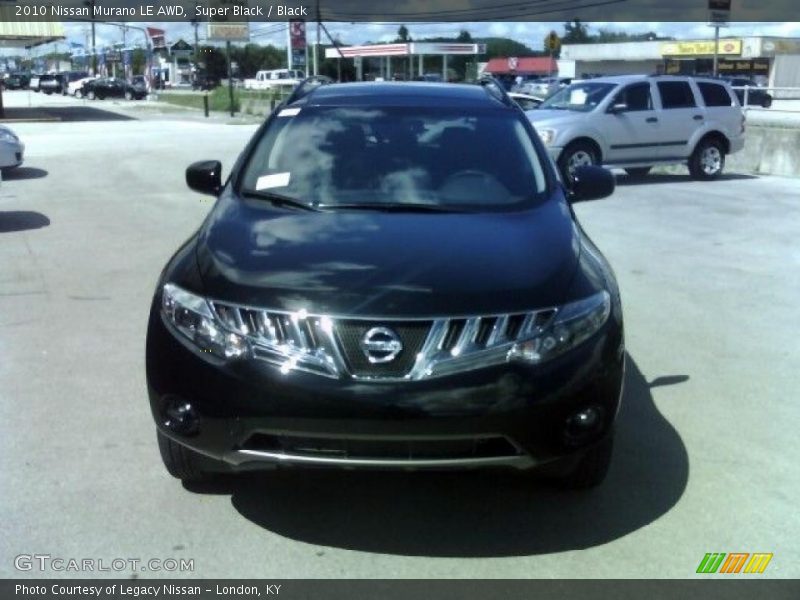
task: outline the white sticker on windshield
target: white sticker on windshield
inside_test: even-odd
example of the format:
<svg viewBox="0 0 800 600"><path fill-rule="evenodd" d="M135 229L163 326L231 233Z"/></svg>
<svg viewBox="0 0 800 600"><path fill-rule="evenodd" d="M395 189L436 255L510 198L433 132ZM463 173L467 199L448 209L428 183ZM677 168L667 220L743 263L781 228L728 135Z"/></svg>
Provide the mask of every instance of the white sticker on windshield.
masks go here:
<svg viewBox="0 0 800 600"><path fill-rule="evenodd" d="M587 97L587 93L582 89L577 89L570 92L570 104L581 105L585 104Z"/></svg>
<svg viewBox="0 0 800 600"><path fill-rule="evenodd" d="M258 178L255 187L257 191L272 188L288 186L290 179L291 172L282 172L284 173L279 173L262 176Z"/></svg>
<svg viewBox="0 0 800 600"><path fill-rule="evenodd" d="M295 108L285 108L279 112L278 117L287 117L296 116L302 110L296 106Z"/></svg>

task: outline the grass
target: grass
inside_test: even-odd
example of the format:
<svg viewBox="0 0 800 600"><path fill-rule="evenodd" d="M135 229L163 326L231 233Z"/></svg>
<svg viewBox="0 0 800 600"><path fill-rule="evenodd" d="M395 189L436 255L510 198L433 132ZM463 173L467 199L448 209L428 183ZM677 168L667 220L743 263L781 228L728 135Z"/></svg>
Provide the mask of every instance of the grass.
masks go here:
<svg viewBox="0 0 800 600"><path fill-rule="evenodd" d="M245 113L254 114L253 106L258 105L266 108L270 107L273 100L279 104L287 95L278 91L262 90L245 90L234 88L234 112L240 112L244 103L247 107ZM158 93L158 100L179 106L204 110L203 95L174 91ZM225 86L219 86L208 93L209 111L215 111L226 112L230 110L230 104L229 89Z"/></svg>

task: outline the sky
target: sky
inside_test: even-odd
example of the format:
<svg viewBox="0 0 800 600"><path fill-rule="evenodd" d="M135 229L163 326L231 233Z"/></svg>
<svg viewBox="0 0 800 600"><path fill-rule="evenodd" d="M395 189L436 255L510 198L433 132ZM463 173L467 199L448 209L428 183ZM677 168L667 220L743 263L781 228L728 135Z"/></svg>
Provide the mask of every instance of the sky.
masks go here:
<svg viewBox="0 0 800 600"><path fill-rule="evenodd" d="M545 35L554 29L560 36L563 32L563 23L531 22L482 22L478 23L405 23L410 35L414 39L444 36L456 36L462 28L468 30L473 37L508 37L525 44L535 50L541 49ZM678 39L708 39L713 36L713 29L704 22L666 23L653 22L649 23L593 22L588 24L590 33L603 29L633 33L643 33L652 31L662 36L672 36ZM360 23L356 24L335 22L325 24L333 37L348 45L370 42L385 42L395 40L400 23ZM783 22L779 23L732 23L721 31L721 36L768 35L786 37L800 37L800 22ZM287 36L285 23L251 24L251 41L267 45L286 46ZM182 37L192 45L194 39L193 25L187 23L131 23L131 25L159 27L166 30L168 43L173 43ZM122 32L119 27L98 23L96 27L96 47L108 46L122 41ZM65 23L64 27L68 42L85 44L88 38L89 25L76 23ZM144 42L144 34L137 30L129 30L127 34L128 43ZM34 56L54 51L53 43L34 49ZM316 26L309 22L307 32L309 44L316 40ZM201 23L197 31L202 44L205 37L205 27ZM65 48L65 42L60 42L61 49ZM322 33L323 43L327 40Z"/></svg>

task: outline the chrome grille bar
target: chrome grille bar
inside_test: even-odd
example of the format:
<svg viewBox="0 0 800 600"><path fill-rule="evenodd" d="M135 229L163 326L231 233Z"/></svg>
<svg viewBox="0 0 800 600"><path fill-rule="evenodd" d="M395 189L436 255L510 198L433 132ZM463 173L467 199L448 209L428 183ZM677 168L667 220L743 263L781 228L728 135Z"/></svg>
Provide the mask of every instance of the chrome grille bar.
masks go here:
<svg viewBox="0 0 800 600"><path fill-rule="evenodd" d="M277 311L212 302L213 309L223 327L246 337L250 341L254 356L277 366L285 373L296 370L337 378L347 377L353 379L383 381L392 380L416 380L447 375L506 362L516 342L540 334L550 323L557 311L551 308L531 312L481 316L436 318L430 319L430 329L408 372L401 376L369 376L363 373L357 375L350 371L337 335L337 323L342 320L367 322L377 326L392 327L393 323L404 321L396 318L342 318L323 315L309 315L304 311Z"/></svg>

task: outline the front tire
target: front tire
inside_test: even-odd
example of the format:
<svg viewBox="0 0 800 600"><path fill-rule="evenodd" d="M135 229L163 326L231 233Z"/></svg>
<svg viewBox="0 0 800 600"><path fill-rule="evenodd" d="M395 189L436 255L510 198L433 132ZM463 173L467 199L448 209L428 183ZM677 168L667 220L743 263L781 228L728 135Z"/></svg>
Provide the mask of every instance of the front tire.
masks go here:
<svg viewBox="0 0 800 600"><path fill-rule="evenodd" d="M567 146L562 152L558 160L558 166L562 176L568 187L571 187L574 181L573 173L576 168L583 166L589 166L599 164L599 157L597 151L591 144L584 142L576 142Z"/></svg>
<svg viewBox="0 0 800 600"><path fill-rule="evenodd" d="M202 464L202 457L194 452L172 440L160 431L157 431L158 446L163 463L170 475L183 481L202 481L211 478L211 472L205 469Z"/></svg>
<svg viewBox="0 0 800 600"><path fill-rule="evenodd" d="M559 476L556 480L559 487L571 490L589 489L599 486L606 478L611 462L613 451L613 431L597 444L588 450L572 470L565 474Z"/></svg>
<svg viewBox="0 0 800 600"><path fill-rule="evenodd" d="M715 179L720 176L724 168L725 160L725 152L722 144L717 138L708 138L701 141L696 147L689 160L689 170L693 179L704 181L709 181Z"/></svg>

